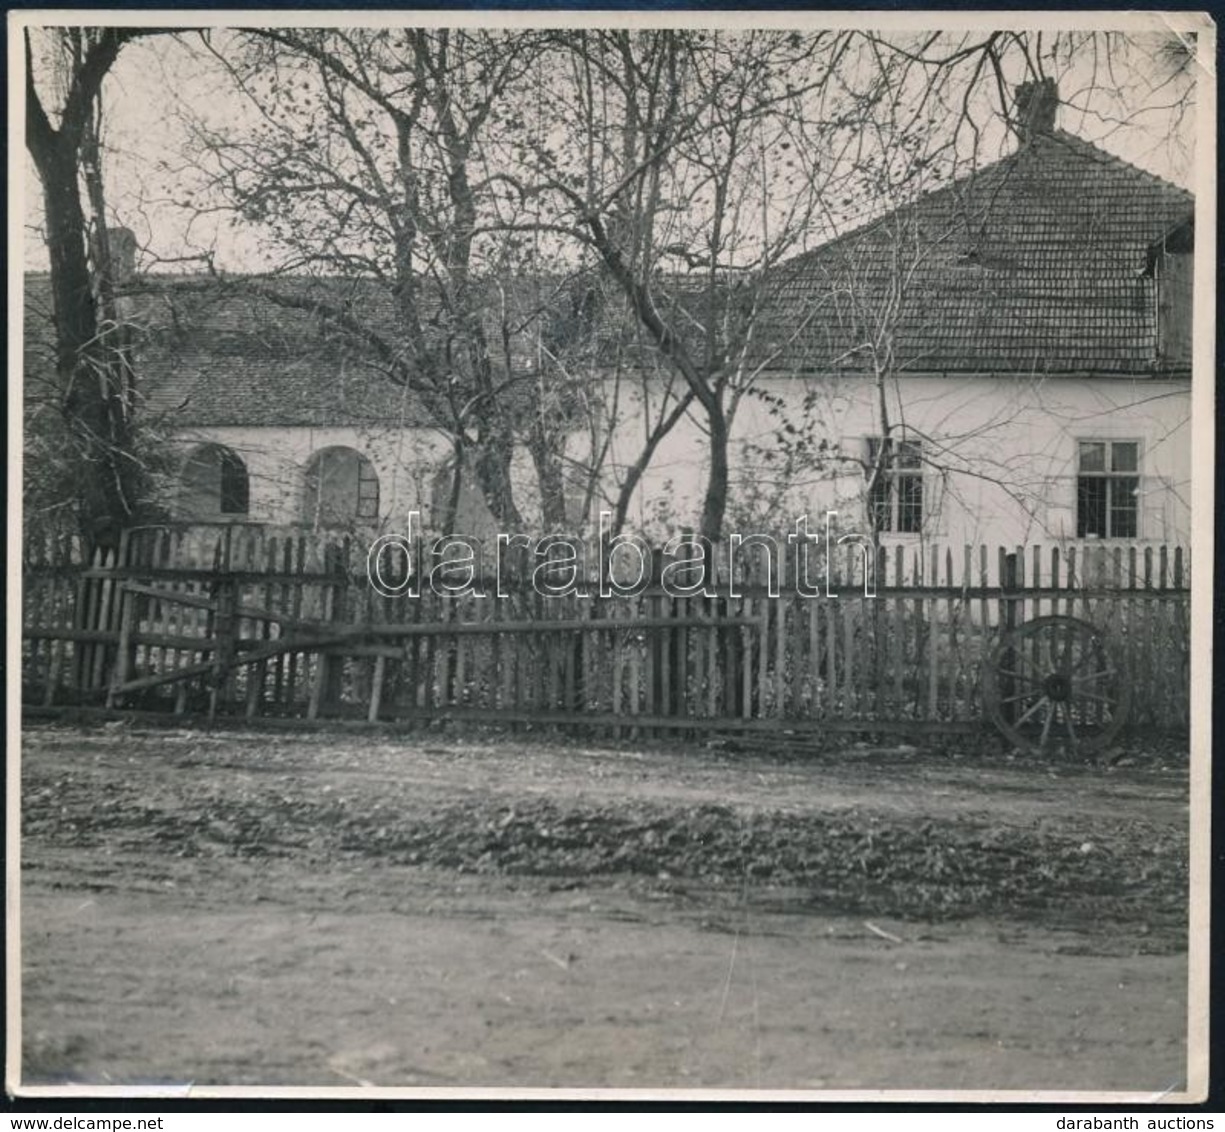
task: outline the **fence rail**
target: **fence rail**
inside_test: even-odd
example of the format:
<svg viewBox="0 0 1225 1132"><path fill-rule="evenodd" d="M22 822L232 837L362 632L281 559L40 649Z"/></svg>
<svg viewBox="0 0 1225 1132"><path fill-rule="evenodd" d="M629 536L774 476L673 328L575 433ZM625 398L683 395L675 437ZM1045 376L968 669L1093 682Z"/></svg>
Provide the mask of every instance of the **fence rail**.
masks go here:
<svg viewBox="0 0 1225 1132"><path fill-rule="evenodd" d="M1184 732L1188 721L1189 563L1181 548L1084 544L1061 546L887 548L875 560L874 597L863 594L864 555L857 546L810 564L809 576L838 596L806 596L796 587L797 562L750 553L736 563L720 554L703 596L680 597L656 580L634 595L544 597L528 583L529 571L478 583L477 595L441 596L424 584L420 596L383 597L368 583L364 545L286 530L236 527L141 530L87 562L71 543L26 543L23 576L23 691L27 705L93 704L182 713L380 720L468 719L609 729L810 728L916 731L974 729L984 718L979 679L988 651L1001 630L1050 613L1079 617L1107 632L1122 658L1132 687L1133 726Z"/></svg>

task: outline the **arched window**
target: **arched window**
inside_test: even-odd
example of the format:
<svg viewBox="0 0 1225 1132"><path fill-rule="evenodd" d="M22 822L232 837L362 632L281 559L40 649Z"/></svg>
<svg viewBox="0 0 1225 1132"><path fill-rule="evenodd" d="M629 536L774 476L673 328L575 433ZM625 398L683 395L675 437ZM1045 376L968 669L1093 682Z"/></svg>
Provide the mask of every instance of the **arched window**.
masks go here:
<svg viewBox="0 0 1225 1132"><path fill-rule="evenodd" d="M249 479L246 467L241 458L229 448L219 444L205 444L195 449L185 463L181 477L179 507L183 519L214 520L220 517L240 519L247 515L249 508Z"/></svg>
<svg viewBox="0 0 1225 1132"><path fill-rule="evenodd" d="M304 498L304 521L314 527L343 526L354 522L377 520L379 513L379 483L377 474L369 460L353 449L338 446L324 449L313 455L307 467Z"/></svg>

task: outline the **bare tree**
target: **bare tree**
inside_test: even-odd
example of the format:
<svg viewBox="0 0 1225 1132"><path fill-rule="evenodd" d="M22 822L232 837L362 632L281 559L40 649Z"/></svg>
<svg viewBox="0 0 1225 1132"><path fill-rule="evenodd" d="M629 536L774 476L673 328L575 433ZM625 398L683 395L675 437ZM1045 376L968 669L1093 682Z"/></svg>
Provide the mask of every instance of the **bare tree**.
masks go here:
<svg viewBox="0 0 1225 1132"><path fill-rule="evenodd" d="M139 452L134 414L135 398L129 338L115 307L112 262L108 242L101 153L101 94L104 81L125 43L159 32L151 28L69 28L50 34L43 67L36 66L34 45L28 30L25 36L26 143L42 185L47 247L49 254L57 397L71 451L69 480L75 490L72 505L79 529L89 545L113 544L122 528L133 521L149 497L147 467ZM59 76L64 93L55 124L45 102L54 77Z"/></svg>
<svg viewBox="0 0 1225 1132"><path fill-rule="evenodd" d="M801 34L606 31L577 33L566 40L568 82L558 97L573 108L562 143L543 146L523 196L542 195L552 203L546 226L581 242L621 293L646 337L654 365L669 368L679 382L650 381L661 404L645 437L640 457L627 467L616 512L622 515L657 445L691 407L702 425L708 465L698 530L713 541L722 533L729 483L729 446L737 409L768 359L756 346L755 329L770 300L770 270L811 238L819 198L841 172L831 155L851 124L850 106L834 114L822 100L847 38L829 33Z"/></svg>
<svg viewBox="0 0 1225 1132"><path fill-rule="evenodd" d="M579 390L558 356L571 346L547 340L572 315L573 281L565 269L542 270L540 253L504 217L506 189L501 172L515 143L533 130L531 99L544 36L444 29L298 31L261 28L216 52L258 117L254 128L223 133L197 125L213 197L244 221L260 227L279 267L263 280L227 281L271 302L315 311L352 340L390 379L409 388L429 424L447 435L453 447L451 509L457 504L461 481L470 472L500 525L523 522L511 471L515 448L521 442L535 463L545 526L564 527L564 441ZM302 276L317 280L316 287L299 286Z"/></svg>

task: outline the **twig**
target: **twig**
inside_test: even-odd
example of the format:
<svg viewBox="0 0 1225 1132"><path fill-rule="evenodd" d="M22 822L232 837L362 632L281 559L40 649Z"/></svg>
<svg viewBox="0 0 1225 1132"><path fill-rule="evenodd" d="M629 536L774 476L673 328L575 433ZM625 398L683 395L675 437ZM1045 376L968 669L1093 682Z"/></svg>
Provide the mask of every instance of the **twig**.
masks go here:
<svg viewBox="0 0 1225 1132"><path fill-rule="evenodd" d="M541 953L544 957L564 970L568 970L569 964L568 960L559 957L547 950L541 949Z"/></svg>
<svg viewBox="0 0 1225 1132"><path fill-rule="evenodd" d="M730 986L736 961L740 929L738 926L733 941L733 945L723 988L716 1025L722 1024L730 990Z"/></svg>
<svg viewBox="0 0 1225 1132"><path fill-rule="evenodd" d="M332 1072L362 1087L373 1087L373 1082L350 1073L333 1065L328 1066Z"/></svg>
<svg viewBox="0 0 1225 1132"><path fill-rule="evenodd" d="M902 944L906 942L904 939L894 934L882 929L869 921L864 921L863 926L872 933L879 937L896 944Z"/></svg>

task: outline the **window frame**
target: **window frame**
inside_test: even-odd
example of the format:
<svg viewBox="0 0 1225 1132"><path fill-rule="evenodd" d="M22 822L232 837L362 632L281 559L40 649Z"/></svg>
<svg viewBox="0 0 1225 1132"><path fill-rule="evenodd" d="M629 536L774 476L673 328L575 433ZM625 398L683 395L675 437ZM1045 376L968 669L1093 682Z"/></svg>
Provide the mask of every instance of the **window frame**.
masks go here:
<svg viewBox="0 0 1225 1132"><path fill-rule="evenodd" d="M868 493L866 504L869 522L879 535L920 537L928 519L929 493L925 468L923 439L903 435L899 437L872 435L864 437L864 476L867 481L876 463L881 445L892 446L894 450L887 457L879 476ZM880 495L887 504L887 523L879 524L877 517L881 514ZM904 498L903 482L917 488L917 498ZM913 519L903 528L902 517L917 509L917 521ZM914 454L914 464L898 462L909 455L912 450Z"/></svg>
<svg viewBox="0 0 1225 1132"><path fill-rule="evenodd" d="M1097 435L1075 437L1073 509L1077 539L1096 541L1132 540L1141 538L1143 525L1141 501L1145 450L1142 438L1130 436L1109 437ZM1104 533L1088 532L1082 518L1082 483L1087 480L1105 484L1102 506ZM1114 526L1116 485L1128 481L1134 482L1134 505L1131 511L1133 517L1132 530L1128 533L1116 533ZM1104 445L1103 470L1083 471L1081 464L1084 446L1093 444ZM1135 467L1129 471L1113 471L1115 445L1131 445L1135 451Z"/></svg>
<svg viewBox="0 0 1225 1132"><path fill-rule="evenodd" d="M359 451L355 513L355 519L359 521L366 520L378 521L380 501L380 479L372 461Z"/></svg>
<svg viewBox="0 0 1225 1132"><path fill-rule="evenodd" d="M174 512L188 522L217 523L242 523L250 520L250 470L241 455L227 444L214 440L201 440L194 444L183 461L176 478ZM204 507L186 505L187 500L197 503L205 501Z"/></svg>
<svg viewBox="0 0 1225 1132"><path fill-rule="evenodd" d="M344 529L348 527L378 523L381 500L381 478L373 461L362 450L346 444L331 444L315 450L309 455L303 470L302 524L310 529ZM329 488L338 485L347 492L347 485L337 480L338 472L333 461L341 456L351 457L355 470L355 481L352 485L352 510L342 515L326 504Z"/></svg>

